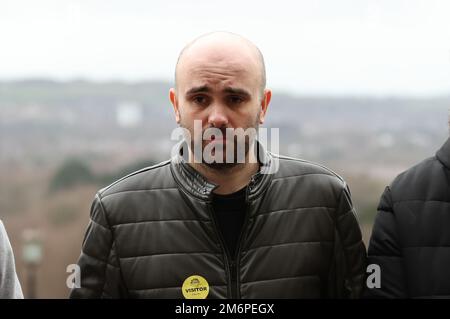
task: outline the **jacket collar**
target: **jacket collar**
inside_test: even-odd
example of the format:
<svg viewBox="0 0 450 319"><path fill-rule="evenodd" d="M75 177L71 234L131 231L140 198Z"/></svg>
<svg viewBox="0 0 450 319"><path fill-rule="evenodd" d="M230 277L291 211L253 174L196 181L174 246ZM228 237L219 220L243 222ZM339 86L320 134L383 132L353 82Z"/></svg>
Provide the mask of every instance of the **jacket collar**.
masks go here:
<svg viewBox="0 0 450 319"><path fill-rule="evenodd" d="M172 157L170 166L172 174L179 187L187 193L203 201L210 201L213 190L218 186L210 182L201 174L185 161L184 157L181 154L181 150L184 144L180 142L178 152ZM273 176L274 166L275 165L273 155L265 150L261 144L257 142L257 146L260 164L260 170L252 176L247 191L247 200L251 201L262 194L269 184Z"/></svg>
<svg viewBox="0 0 450 319"><path fill-rule="evenodd" d="M441 148L437 151L436 155L437 159L441 162L449 169L450 169L450 138L447 139L447 140Z"/></svg>

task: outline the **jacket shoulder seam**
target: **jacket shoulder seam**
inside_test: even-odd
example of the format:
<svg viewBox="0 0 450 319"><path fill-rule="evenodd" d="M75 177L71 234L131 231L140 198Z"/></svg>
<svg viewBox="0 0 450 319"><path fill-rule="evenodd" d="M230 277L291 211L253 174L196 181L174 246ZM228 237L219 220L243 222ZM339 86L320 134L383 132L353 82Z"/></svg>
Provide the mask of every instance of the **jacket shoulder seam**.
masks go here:
<svg viewBox="0 0 450 319"><path fill-rule="evenodd" d="M104 195L102 198L103 199L110 196L124 193L133 192L146 192L155 191L174 190L178 190L178 188L176 187L168 187L164 188L155 188L139 189L135 189L125 190L119 191Z"/></svg>
<svg viewBox="0 0 450 319"><path fill-rule="evenodd" d="M331 174L329 175L336 177L345 185L346 185L346 183L344 179L338 174L329 168L321 164L306 160L287 156L271 153L269 153L273 156L283 160L291 161L308 164L319 167ZM326 175L328 174L324 174L322 175ZM302 175L297 175L300 176Z"/></svg>
<svg viewBox="0 0 450 319"><path fill-rule="evenodd" d="M98 191L99 194L102 194L108 190L112 187L121 182L135 175L137 175L144 172L154 170L161 167L168 165L170 162L170 160L168 160L152 166L146 167L131 173L119 179L107 186L103 188ZM105 197L108 196L107 194Z"/></svg>

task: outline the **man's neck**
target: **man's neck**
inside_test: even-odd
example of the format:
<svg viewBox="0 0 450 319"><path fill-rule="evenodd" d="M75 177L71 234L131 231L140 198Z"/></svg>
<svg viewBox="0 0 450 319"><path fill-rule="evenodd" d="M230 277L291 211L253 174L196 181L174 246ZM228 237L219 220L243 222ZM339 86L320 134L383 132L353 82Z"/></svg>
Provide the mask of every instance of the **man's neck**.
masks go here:
<svg viewBox="0 0 450 319"><path fill-rule="evenodd" d="M192 162L189 163L192 167L206 178L210 182L219 186L214 191L214 193L222 195L234 193L248 185L252 176L258 172L259 168L259 163L256 161L249 161L247 157L245 163L240 163L226 168L216 169L205 164Z"/></svg>

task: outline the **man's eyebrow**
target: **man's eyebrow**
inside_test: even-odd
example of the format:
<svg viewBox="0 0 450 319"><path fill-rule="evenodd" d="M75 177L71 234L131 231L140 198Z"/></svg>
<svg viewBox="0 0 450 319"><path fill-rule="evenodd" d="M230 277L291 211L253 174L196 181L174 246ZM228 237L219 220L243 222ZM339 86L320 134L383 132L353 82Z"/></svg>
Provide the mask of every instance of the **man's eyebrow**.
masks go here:
<svg viewBox="0 0 450 319"><path fill-rule="evenodd" d="M222 90L224 93L240 95L249 97L251 95L247 90L239 88L231 87L227 87ZM209 93L212 91L210 87L206 85L201 85L203 86L194 87L190 89L186 92L186 95L191 95L199 93Z"/></svg>
<svg viewBox="0 0 450 319"><path fill-rule="evenodd" d="M186 95L190 95L198 93L207 93L211 91L209 87L205 85L202 86L194 87L190 89L186 92Z"/></svg>
<svg viewBox="0 0 450 319"><path fill-rule="evenodd" d="M239 88L228 87L224 89L223 92L227 93L240 95L245 96L251 96L251 95L247 90Z"/></svg>

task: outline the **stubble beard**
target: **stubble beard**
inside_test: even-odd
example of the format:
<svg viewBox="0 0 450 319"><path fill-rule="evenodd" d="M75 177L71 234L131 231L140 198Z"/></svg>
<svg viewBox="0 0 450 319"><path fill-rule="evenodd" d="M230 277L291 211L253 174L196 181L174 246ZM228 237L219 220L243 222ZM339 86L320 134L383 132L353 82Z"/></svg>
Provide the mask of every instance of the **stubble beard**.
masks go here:
<svg viewBox="0 0 450 319"><path fill-rule="evenodd" d="M248 136L244 136L244 141L242 144L242 138L238 139L234 134L233 139L233 161L226 161L227 143L221 144L222 148L222 154L223 158L222 162L215 162L217 161L209 162L204 160L203 156L205 148L211 141L204 141L203 138L205 131L214 127L209 127L202 130L202 135L199 140L194 134L193 129L188 127L180 119L180 126L190 132L192 138L191 139L189 152L191 153L191 159L206 169L217 171L224 173L233 171L238 168L248 164L250 150L255 148L256 136L252 138ZM259 127L259 121L255 120L253 123L243 129L244 131L250 128L257 131ZM239 147L244 147L244 162L238 161ZM201 143L201 154L195 154L195 143ZM220 128L222 135L228 139L226 135L226 127ZM257 119L259 119L259 115L258 113ZM227 128L231 130L235 128Z"/></svg>

